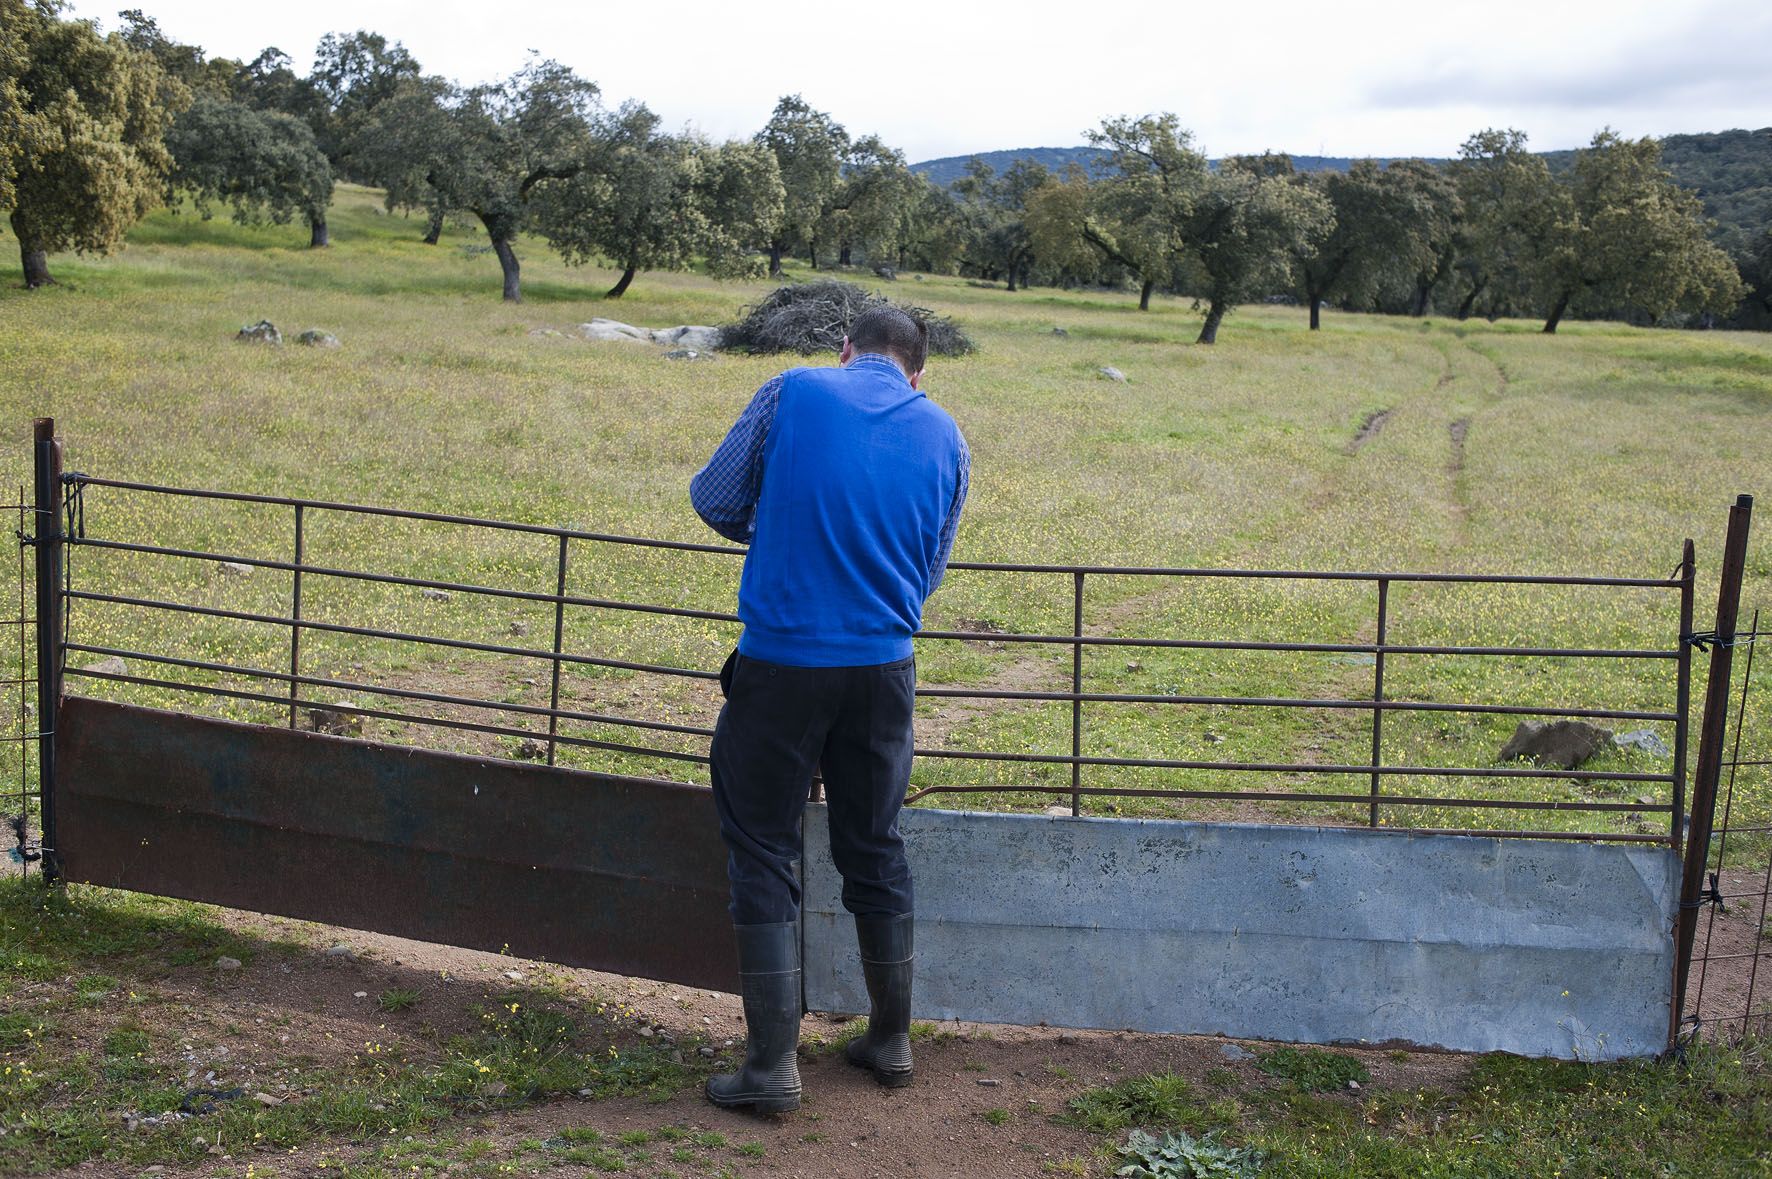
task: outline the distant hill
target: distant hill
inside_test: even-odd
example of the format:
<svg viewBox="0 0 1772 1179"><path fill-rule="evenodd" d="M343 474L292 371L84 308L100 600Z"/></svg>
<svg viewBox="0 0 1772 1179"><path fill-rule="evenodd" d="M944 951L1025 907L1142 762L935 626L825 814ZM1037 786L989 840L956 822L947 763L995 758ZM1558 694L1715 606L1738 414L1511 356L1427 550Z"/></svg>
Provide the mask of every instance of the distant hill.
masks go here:
<svg viewBox="0 0 1772 1179"><path fill-rule="evenodd" d="M1018 160L1032 160L1057 173L1074 162L1088 172L1111 154L1103 149L1085 146L1063 148L1044 147L1013 149L978 153L977 157L1000 174ZM971 156L953 156L911 164L911 169L926 176L939 187L945 187L963 176ZM1292 156L1294 165L1300 172L1333 171L1345 171L1355 160L1350 157L1306 156ZM1378 157L1380 165L1392 162L1391 157ZM1446 161L1436 159L1429 162L1441 163Z"/></svg>
<svg viewBox="0 0 1772 1179"><path fill-rule="evenodd" d="M1698 193L1709 216L1718 222L1715 238L1725 247L1736 251L1772 228L1772 127L1752 131L1740 130L1667 136L1662 140L1663 162L1677 183ZM1033 147L978 153L978 157L1000 174L1018 160L1031 160L1058 172L1074 162L1088 171L1108 155L1101 148L1081 147ZM964 175L969 156L951 156L910 165L942 188ZM1347 170L1354 157L1293 156L1294 165L1301 171ZM1574 150L1542 152L1553 171L1565 170L1573 162ZM1392 158L1376 157L1379 163L1388 164Z"/></svg>
<svg viewBox="0 0 1772 1179"><path fill-rule="evenodd" d="M1662 140L1662 162L1678 184L1698 194L1708 215L1718 223L1714 236L1726 249L1745 250L1750 242L1772 229L1772 127L1751 131L1736 129L1721 132L1671 135ZM1566 169L1573 163L1574 151L1544 153L1553 172Z"/></svg>

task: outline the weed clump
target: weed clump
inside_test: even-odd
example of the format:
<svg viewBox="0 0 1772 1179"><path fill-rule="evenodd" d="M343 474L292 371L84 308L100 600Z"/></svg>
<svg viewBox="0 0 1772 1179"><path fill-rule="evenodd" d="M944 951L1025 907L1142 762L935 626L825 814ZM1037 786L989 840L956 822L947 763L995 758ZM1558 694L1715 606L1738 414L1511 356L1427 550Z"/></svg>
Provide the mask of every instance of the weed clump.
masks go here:
<svg viewBox="0 0 1772 1179"><path fill-rule="evenodd" d="M1314 1048L1300 1049L1284 1047L1262 1055L1256 1067L1268 1075L1291 1081L1298 1091L1307 1093L1333 1091L1347 1088L1350 1082L1363 1084L1370 1081L1368 1070L1356 1059Z"/></svg>
<svg viewBox="0 0 1772 1179"><path fill-rule="evenodd" d="M759 353L793 352L805 355L839 350L848 326L858 314L873 307L895 305L853 283L828 279L805 283L783 285L751 307L744 309L738 321L722 326L721 348ZM975 344L950 320L921 307L898 306L927 327L930 353L945 356L959 356L975 351Z"/></svg>

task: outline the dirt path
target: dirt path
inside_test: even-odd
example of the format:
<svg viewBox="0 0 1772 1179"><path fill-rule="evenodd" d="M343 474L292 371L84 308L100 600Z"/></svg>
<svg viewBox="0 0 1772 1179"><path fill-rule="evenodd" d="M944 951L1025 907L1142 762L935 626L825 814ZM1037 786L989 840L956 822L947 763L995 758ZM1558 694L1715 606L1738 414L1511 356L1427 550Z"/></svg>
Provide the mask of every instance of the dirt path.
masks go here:
<svg viewBox="0 0 1772 1179"><path fill-rule="evenodd" d="M1278 1083L1256 1070L1253 1048L1214 1038L942 1023L916 1045L917 1079L909 1089L885 1090L842 1062L832 1044L847 1017L813 1013L803 1023L801 1064L806 1103L798 1113L767 1118L715 1109L692 1086L659 1104L636 1100L551 1100L465 1113L424 1133L321 1140L288 1152L222 1142L198 1165L165 1164L155 1175L253 1175L424 1174L586 1174L584 1141L614 1153L592 1156L639 1175L857 1177L1106 1174L1101 1138L1053 1120L1084 1089L1154 1072L1179 1072L1206 1094ZM221 972L205 961L153 981L153 1023L177 1042L189 1084L299 1097L296 1066L340 1064L374 1043L419 1060L455 1035L471 1032L485 1006L530 999L544 984L557 1002L616 1012L619 1038L688 1044L705 1035L723 1057L743 1045L742 1011L734 996L253 914L222 910L221 920L240 933L267 940L267 950L236 970ZM1444 1088L1464 1074L1469 1059L1451 1054L1355 1052L1372 1073L1371 1086ZM141 1166L91 1163L72 1172L84 1176L141 1176ZM375 999L396 989L414 995L410 1008L390 1014ZM270 951L270 942L302 945L297 952ZM205 1122L196 1117L181 1125L202 1136Z"/></svg>

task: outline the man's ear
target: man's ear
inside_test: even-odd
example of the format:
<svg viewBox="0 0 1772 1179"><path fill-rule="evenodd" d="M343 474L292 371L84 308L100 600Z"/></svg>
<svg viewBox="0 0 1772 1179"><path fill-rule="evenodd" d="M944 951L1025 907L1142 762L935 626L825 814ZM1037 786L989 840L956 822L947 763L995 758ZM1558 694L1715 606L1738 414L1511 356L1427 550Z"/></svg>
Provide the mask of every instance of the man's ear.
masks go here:
<svg viewBox="0 0 1772 1179"><path fill-rule="evenodd" d="M910 374L908 378L910 386L915 390L920 389L920 380L924 373L924 369L919 369L914 373Z"/></svg>
<svg viewBox="0 0 1772 1179"><path fill-rule="evenodd" d="M850 338L845 336L839 351L839 365L847 365L853 358L855 354Z"/></svg>

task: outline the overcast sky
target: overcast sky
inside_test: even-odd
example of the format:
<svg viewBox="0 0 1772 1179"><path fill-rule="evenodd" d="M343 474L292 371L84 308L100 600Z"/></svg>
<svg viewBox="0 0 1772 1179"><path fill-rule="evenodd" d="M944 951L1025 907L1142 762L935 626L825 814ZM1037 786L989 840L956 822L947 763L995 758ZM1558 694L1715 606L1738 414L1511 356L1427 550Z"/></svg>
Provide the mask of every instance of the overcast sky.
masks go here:
<svg viewBox="0 0 1772 1179"><path fill-rule="evenodd" d="M73 13L114 28L118 9L138 2L173 38L246 61L271 44L288 52L304 73L323 33L365 28L404 43L428 71L468 83L489 80L520 66L532 49L599 83L606 103L643 99L672 126L690 124L717 138L748 136L765 122L778 96L796 91L857 134L876 132L912 160L1016 147L1074 145L1105 116L1174 111L1210 156L1273 149L1299 154L1448 156L1472 132L1489 126L1522 128L1538 150L1579 146L1603 125L1633 136L1772 125L1772 5L1762 0L1491 0L1483 5L1332 0L1189 4L1174 0L1107 0L1103 3L897 3L684 0L666 5L581 3L467 4L449 0L307 0L300 4L258 4L229 0L76 0ZM871 29L844 24L861 13L877 21Z"/></svg>

